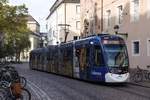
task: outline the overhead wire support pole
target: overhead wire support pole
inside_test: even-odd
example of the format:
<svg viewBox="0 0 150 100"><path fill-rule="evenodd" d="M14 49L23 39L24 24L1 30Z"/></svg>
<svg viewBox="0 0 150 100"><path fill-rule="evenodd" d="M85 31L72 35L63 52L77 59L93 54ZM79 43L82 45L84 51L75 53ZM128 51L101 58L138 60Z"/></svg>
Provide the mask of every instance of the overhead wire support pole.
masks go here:
<svg viewBox="0 0 150 100"><path fill-rule="evenodd" d="M65 37L64 41L65 43L67 39L67 35L68 35L66 31L66 2L64 0L64 17L65 29Z"/></svg>
<svg viewBox="0 0 150 100"><path fill-rule="evenodd" d="M103 0L101 0L101 32L103 32Z"/></svg>

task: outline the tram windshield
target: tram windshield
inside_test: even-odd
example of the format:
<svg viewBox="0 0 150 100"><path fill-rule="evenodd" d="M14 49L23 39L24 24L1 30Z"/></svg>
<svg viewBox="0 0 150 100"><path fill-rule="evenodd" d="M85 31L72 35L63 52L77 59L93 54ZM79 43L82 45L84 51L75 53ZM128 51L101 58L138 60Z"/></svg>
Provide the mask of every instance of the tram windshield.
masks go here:
<svg viewBox="0 0 150 100"><path fill-rule="evenodd" d="M104 50L106 54L107 58L107 65L110 67L128 67L129 64L128 59L127 50L125 44L119 44L115 43L117 44L113 43L115 44L107 43L109 44L104 44Z"/></svg>

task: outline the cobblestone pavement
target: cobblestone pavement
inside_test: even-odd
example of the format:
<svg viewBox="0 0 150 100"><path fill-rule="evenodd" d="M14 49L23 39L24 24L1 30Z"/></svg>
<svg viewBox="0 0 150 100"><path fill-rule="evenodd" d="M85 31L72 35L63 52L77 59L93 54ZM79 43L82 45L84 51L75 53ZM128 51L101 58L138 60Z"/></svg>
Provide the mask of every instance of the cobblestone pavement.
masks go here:
<svg viewBox="0 0 150 100"><path fill-rule="evenodd" d="M20 74L27 78L28 82L27 88L32 92L32 100L150 100L150 87L144 87L139 85L131 84L122 85L118 86L110 85L106 85L98 83L93 83L81 81L64 77L56 75L43 72L36 71L34 70L30 70L27 63L23 64L21 64L15 65ZM150 83L145 83L148 84Z"/></svg>

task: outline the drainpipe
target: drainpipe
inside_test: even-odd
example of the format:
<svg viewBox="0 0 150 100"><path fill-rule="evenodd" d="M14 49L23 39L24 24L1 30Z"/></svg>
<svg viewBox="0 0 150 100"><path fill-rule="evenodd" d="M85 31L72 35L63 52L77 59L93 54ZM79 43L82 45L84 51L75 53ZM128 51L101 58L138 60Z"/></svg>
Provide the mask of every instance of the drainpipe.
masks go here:
<svg viewBox="0 0 150 100"><path fill-rule="evenodd" d="M64 2L64 15L65 19L64 17L65 27L65 37L64 42L66 42L67 38L66 34L67 36L66 29L66 2Z"/></svg>
<svg viewBox="0 0 150 100"><path fill-rule="evenodd" d="M103 0L101 0L101 32L103 32Z"/></svg>

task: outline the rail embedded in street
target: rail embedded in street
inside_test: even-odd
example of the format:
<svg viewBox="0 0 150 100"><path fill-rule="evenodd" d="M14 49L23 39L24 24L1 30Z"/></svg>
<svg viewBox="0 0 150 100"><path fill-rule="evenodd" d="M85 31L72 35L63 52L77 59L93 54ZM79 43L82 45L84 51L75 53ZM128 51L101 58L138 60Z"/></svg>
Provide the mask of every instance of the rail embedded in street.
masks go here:
<svg viewBox="0 0 150 100"><path fill-rule="evenodd" d="M132 81L135 82L141 82L145 80L150 80L150 71L148 70L142 69L138 66L137 65L137 70L133 75L131 78Z"/></svg>

